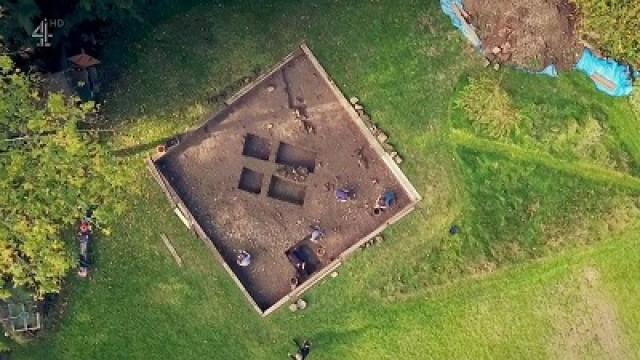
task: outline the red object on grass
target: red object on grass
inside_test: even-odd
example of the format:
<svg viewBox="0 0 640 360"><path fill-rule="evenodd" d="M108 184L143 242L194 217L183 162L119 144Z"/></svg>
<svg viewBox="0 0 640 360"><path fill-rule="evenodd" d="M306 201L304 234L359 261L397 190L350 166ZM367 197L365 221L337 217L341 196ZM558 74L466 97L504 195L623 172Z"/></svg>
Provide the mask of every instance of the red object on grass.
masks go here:
<svg viewBox="0 0 640 360"><path fill-rule="evenodd" d="M80 232L82 233L86 233L90 231L90 228L88 223L82 222L80 225Z"/></svg>

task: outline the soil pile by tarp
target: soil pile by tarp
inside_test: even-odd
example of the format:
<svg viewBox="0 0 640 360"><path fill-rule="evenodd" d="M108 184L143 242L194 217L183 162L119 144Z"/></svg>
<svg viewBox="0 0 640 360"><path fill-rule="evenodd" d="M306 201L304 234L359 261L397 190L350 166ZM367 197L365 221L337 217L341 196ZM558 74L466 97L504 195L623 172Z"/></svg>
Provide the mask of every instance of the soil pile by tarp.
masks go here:
<svg viewBox="0 0 640 360"><path fill-rule="evenodd" d="M511 64L533 71L540 71L550 64L555 64L558 70L567 70L572 68L578 61L582 48L578 43L575 27L576 19L576 8L566 0L464 0L464 7L477 31L489 60L500 63Z"/></svg>

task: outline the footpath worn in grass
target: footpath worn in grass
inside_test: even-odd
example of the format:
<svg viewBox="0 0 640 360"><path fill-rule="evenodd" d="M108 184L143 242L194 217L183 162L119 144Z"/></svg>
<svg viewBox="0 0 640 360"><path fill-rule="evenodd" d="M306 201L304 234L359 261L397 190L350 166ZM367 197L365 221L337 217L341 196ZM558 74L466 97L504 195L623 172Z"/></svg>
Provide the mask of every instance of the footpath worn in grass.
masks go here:
<svg viewBox="0 0 640 360"><path fill-rule="evenodd" d="M519 157L509 158L500 144L461 140L450 130L452 101L463 80L484 70L440 11L437 1L283 1L265 3L247 1L165 2L144 14L145 21L123 30L106 51L105 65L116 75L105 103L106 119L119 130L114 142L138 179L128 216L114 226L111 236L99 235L95 244L94 268L90 280L69 279L64 296L63 316L41 339L15 349L14 359L280 359L293 349L292 338L309 338L314 342L313 359L490 358L561 358L608 354L637 357L640 339L635 331L640 325L640 305L637 298L638 229L625 221L623 234L590 247L558 247L546 260L522 265L527 255L508 270L477 266L478 246L464 246L465 236L451 237L447 231L452 224L460 223L464 235L472 229L499 229L511 205L521 207L528 195L524 188L530 183L542 200L540 227L547 225L553 206L570 195L594 192L580 209L588 209L611 193L597 191L599 185L619 189L632 210L637 183L633 180L596 169L597 185L590 169L544 157L536 166L554 168L564 187L555 190L539 171L513 194L503 195L505 208L482 217L467 210L491 198L484 190L490 178L501 181L494 189L505 189L502 175L478 171L486 158L509 169L528 168L536 154L518 150ZM414 214L388 230L383 244L359 253L340 269L338 278L327 280L307 294L309 309L293 314L285 309L261 320L203 244L184 228L141 162L157 143L196 124L221 106L220 99L257 72L271 66L305 38L346 96L358 96L376 124L391 136L390 140L406 161L401 165L424 199ZM557 81L507 71L504 85L518 107L544 104L557 122L571 98L556 102L541 94L562 89L584 95L579 114L623 106L611 99L588 100L597 94L576 74ZM581 333L596 332L602 322L609 324L613 337L584 344L573 337L574 324L588 324ZM160 233L168 234L185 264L179 269L162 243ZM590 302L588 283L597 291L598 303ZM492 246L490 233L484 232L481 239ZM584 311L574 314L576 299ZM577 212L561 219L581 218Z"/></svg>
<svg viewBox="0 0 640 360"><path fill-rule="evenodd" d="M530 150L501 142L478 138L466 132L459 130L453 130L451 133L451 139L456 145L482 152L495 153L511 159L539 164L564 173L569 176L575 176L587 179L604 184L614 184L621 187L630 189L640 191L640 178L624 173L607 169L585 161L571 161L561 160L549 154L542 151Z"/></svg>

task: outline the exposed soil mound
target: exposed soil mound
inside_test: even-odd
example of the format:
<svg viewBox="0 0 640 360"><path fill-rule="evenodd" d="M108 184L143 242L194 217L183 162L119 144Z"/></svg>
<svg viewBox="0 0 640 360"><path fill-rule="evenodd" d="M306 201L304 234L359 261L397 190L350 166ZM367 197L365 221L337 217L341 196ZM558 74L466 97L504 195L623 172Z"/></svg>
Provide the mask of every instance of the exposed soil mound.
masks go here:
<svg viewBox="0 0 640 360"><path fill-rule="evenodd" d="M512 64L533 71L539 71L551 64L555 64L559 70L569 70L578 60L583 47L578 44L575 28L576 20L576 8L566 0L464 0L464 6L483 43L486 55L491 61L507 64Z"/></svg>

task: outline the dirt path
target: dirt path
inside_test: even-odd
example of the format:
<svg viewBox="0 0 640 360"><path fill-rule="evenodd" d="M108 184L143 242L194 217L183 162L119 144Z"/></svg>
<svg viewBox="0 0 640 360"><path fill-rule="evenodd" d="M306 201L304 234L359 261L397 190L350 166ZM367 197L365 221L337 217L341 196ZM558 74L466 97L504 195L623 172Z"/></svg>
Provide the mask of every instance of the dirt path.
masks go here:
<svg viewBox="0 0 640 360"><path fill-rule="evenodd" d="M555 64L559 70L566 70L571 69L578 59L582 49L578 42L575 29L576 17L575 5L570 4L568 0L465 0L464 5L471 21L477 29L484 46L485 53L490 60L499 63L511 64L534 71L539 71L551 64Z"/></svg>
<svg viewBox="0 0 640 360"><path fill-rule="evenodd" d="M588 266L568 284L561 285L558 289L560 297L573 299L572 304L558 305L552 312L553 316L552 323L556 332L551 351L562 359L580 359L596 357L611 359L627 359L631 354L625 340L625 336L620 326L614 301L601 286L600 279L600 274L597 269Z"/></svg>

